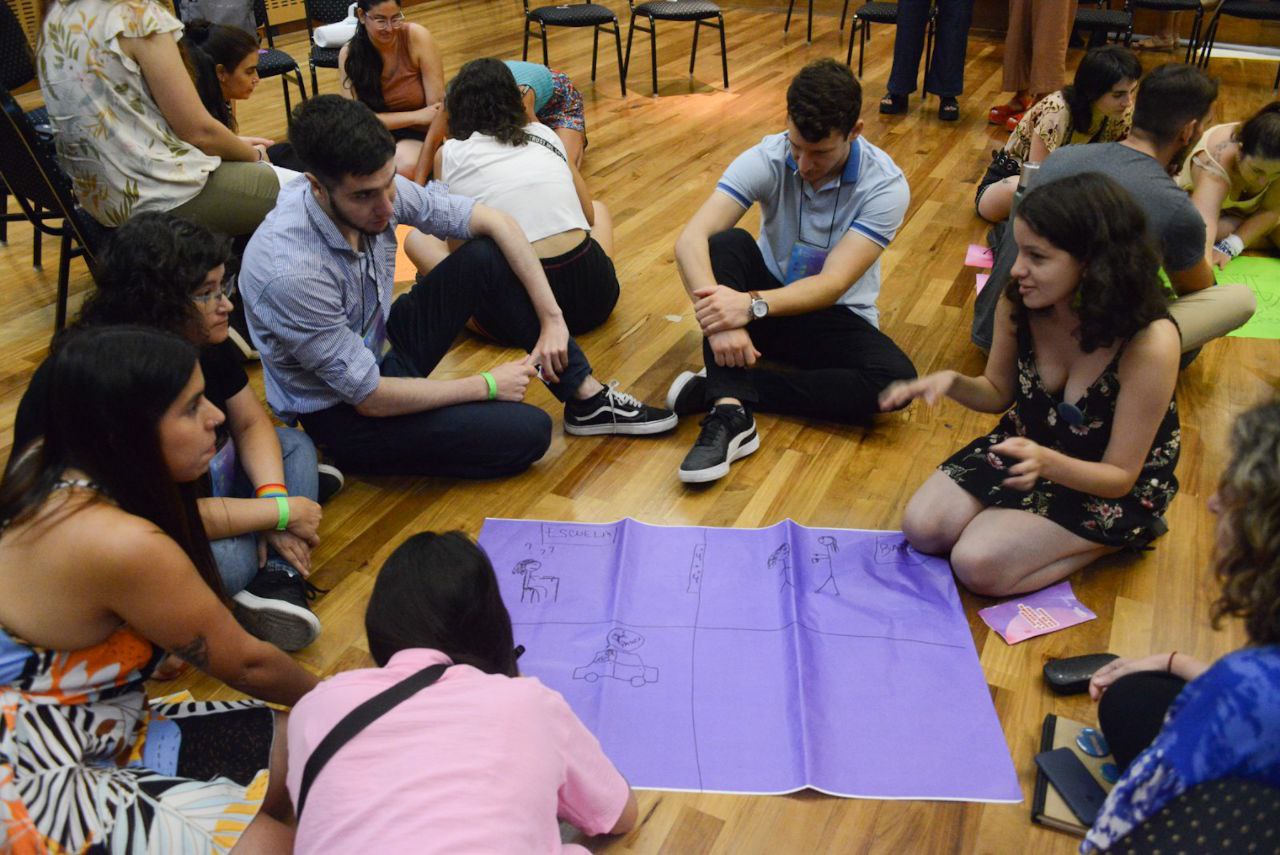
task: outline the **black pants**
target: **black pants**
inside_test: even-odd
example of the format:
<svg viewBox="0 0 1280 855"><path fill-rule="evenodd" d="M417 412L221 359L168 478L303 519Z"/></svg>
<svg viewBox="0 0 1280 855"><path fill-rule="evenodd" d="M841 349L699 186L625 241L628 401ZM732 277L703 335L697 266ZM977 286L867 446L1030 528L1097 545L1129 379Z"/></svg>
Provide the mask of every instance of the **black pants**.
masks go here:
<svg viewBox="0 0 1280 855"><path fill-rule="evenodd" d="M750 323L746 330L765 359L781 367L734 368L717 366L709 343L704 340L703 348L707 377L707 403L726 397L736 398L755 410L860 424L879 411L878 394L892 382L917 376L910 359L880 330L844 306L833 306L807 314L785 317L770 317ZM709 249L716 282L742 292L783 287L766 266L756 241L746 230L734 229L711 236Z"/></svg>
<svg viewBox="0 0 1280 855"><path fill-rule="evenodd" d="M1122 773L1141 752L1151 744L1160 730L1169 707L1187 682L1174 675L1160 671L1148 671L1130 674L1120 678L1103 694L1098 707L1099 725L1110 747L1118 767Z"/></svg>
<svg viewBox="0 0 1280 855"><path fill-rule="evenodd" d="M965 56L974 0L939 0L937 7L938 18L932 58L923 91L943 97L953 97L962 94ZM897 96L916 92L920 61L923 50L930 5L929 0L899 0L892 69L887 84L887 91Z"/></svg>
<svg viewBox="0 0 1280 855"><path fill-rule="evenodd" d="M410 414L379 418L363 416L347 403L300 416L305 428L318 446L342 468L370 474L424 474L471 478L499 477L523 471L544 454L550 444L551 422L546 413L528 404L495 401L463 404ZM490 239L474 239L453 253L391 305L387 335L392 346L381 367L383 377L427 377L442 359L470 316L482 312L495 335L529 351L537 341L541 326L525 290L496 245ZM567 400L592 371L585 356L572 338L569 343L569 366L549 388L559 400Z"/></svg>

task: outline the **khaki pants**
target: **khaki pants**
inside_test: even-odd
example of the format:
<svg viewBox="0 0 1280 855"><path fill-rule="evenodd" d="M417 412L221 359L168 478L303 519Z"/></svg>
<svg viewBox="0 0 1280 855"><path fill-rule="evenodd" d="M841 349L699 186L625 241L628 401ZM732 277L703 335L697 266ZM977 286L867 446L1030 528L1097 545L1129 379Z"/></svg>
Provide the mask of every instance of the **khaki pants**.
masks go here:
<svg viewBox="0 0 1280 855"><path fill-rule="evenodd" d="M1256 299L1251 289L1244 284L1225 284L1212 286L1180 297L1169 306L1169 312L1179 327L1184 353L1200 347L1213 339L1223 336L1247 322L1252 316L1256 308Z"/></svg>
<svg viewBox="0 0 1280 855"><path fill-rule="evenodd" d="M268 163L224 162L210 173L204 187L198 195L170 212L228 236L235 237L252 233L274 206L281 183Z"/></svg>
<svg viewBox="0 0 1280 855"><path fill-rule="evenodd" d="M1061 89L1065 82L1065 63L1068 41L1077 8L1077 0L1009 0L1009 20L1003 64L1003 91L1024 92L1044 95Z"/></svg>

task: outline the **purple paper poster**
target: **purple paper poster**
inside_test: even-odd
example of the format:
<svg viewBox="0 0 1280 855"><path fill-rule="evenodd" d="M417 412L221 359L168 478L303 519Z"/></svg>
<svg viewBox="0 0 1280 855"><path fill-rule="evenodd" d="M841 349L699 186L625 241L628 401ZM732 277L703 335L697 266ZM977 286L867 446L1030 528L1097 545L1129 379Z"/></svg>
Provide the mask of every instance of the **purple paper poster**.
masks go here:
<svg viewBox="0 0 1280 855"><path fill-rule="evenodd" d="M1074 595L1069 582L1064 581L1047 588L980 610L979 615L986 624L1002 636L1007 643L1012 644L1088 621L1096 618L1096 614L1083 605Z"/></svg>
<svg viewBox="0 0 1280 855"><path fill-rule="evenodd" d="M810 529L788 521L762 530L651 526L631 520L600 524L490 519L479 538L494 563L524 656L520 668L561 693L635 787L776 794L808 787L841 796L1018 802L1021 792L948 564L913 551L898 532Z"/></svg>

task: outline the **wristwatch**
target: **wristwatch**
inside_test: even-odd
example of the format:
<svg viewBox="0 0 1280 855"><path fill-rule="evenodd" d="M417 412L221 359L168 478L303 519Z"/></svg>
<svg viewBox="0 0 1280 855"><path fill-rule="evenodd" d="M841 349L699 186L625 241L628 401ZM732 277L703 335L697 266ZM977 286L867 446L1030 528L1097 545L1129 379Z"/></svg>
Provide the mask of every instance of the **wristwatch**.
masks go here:
<svg viewBox="0 0 1280 855"><path fill-rule="evenodd" d="M758 291L749 291L748 293L751 298L750 311L751 320L757 320L765 318L768 314L769 308L767 301L760 297Z"/></svg>

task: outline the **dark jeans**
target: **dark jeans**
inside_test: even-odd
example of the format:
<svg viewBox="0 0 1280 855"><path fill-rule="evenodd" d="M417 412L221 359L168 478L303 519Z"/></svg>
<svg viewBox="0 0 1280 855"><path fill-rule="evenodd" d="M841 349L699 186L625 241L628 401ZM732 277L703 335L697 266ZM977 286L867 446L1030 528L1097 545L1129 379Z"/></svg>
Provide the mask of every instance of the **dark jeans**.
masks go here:
<svg viewBox="0 0 1280 855"><path fill-rule="evenodd" d="M363 416L346 403L300 417L310 437L342 468L370 474L424 474L471 478L497 477L521 472L543 455L550 444L551 422L545 413L529 404L492 401L456 405L406 415L378 418ZM437 366L471 315L482 313L487 327L498 337L530 351L539 337L540 323L524 289L496 245L489 239L474 239L459 248L391 305L387 335L393 347L381 364L383 377L426 377ZM571 338L568 367L549 389L559 400L567 400L592 371L586 357Z"/></svg>
<svg viewBox="0 0 1280 855"><path fill-rule="evenodd" d="M1098 713L1100 727L1111 749L1118 767L1122 773L1141 752L1151 744L1160 730L1169 707L1186 684L1185 680L1163 671L1147 671L1130 674L1120 678L1103 694L1099 702Z"/></svg>
<svg viewBox="0 0 1280 855"><path fill-rule="evenodd" d="M953 97L962 94L965 56L974 0L938 0L938 18L932 58L923 91L943 97ZM930 0L899 0L892 69L886 90L893 95L906 95L916 91L930 5Z"/></svg>
<svg viewBox="0 0 1280 855"><path fill-rule="evenodd" d="M807 314L785 317L770 317L750 323L747 329L756 348L772 363L781 363L784 367L733 368L717 366L709 343L704 340L703 348L707 377L707 403L723 397L737 398L753 409L847 423L862 423L879 411L878 394L892 382L917 376L910 359L880 330L844 306L833 306ZM734 229L711 236L710 255L716 281L738 291L765 290L783 287L766 266L756 241L746 230Z"/></svg>

